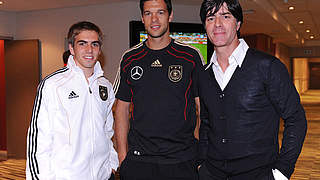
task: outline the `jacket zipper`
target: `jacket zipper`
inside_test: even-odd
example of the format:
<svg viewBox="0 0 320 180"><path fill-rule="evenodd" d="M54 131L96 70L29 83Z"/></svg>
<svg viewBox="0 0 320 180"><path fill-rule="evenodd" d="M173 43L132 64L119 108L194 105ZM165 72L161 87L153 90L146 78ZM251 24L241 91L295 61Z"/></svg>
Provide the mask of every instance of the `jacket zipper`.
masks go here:
<svg viewBox="0 0 320 180"><path fill-rule="evenodd" d="M91 140L92 150L92 156L91 167L92 179L94 180L97 178L94 175L94 149L95 133L94 122L92 121L94 121L91 117L93 116L90 116L91 128L92 136ZM91 85L94 84L97 79L98 78L94 79L89 85L88 83L89 91L90 107L90 115L94 114L93 113L92 101L94 97L93 93L91 89Z"/></svg>
<svg viewBox="0 0 320 180"><path fill-rule="evenodd" d="M92 136L93 134L93 124L91 116L92 114L92 91L90 85L91 84L88 84L89 88L88 87L89 91L89 97L90 101L89 105L90 113L90 122L91 134ZM93 166L94 162L94 152L93 137L91 136L90 140L91 142L91 153L92 151L91 160L91 166L90 170L91 168L91 175L93 180L94 178Z"/></svg>

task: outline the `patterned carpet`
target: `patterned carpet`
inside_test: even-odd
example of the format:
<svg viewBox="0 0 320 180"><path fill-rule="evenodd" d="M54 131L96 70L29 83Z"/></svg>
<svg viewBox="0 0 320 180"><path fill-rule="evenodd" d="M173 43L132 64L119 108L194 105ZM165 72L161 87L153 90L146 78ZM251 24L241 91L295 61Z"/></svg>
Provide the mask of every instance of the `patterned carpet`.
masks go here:
<svg viewBox="0 0 320 180"><path fill-rule="evenodd" d="M297 162L294 174L291 178L291 180L320 180L320 104L314 103L304 102L304 105L308 121L308 131L302 151L302 152ZM8 159L10 160L0 162L0 180L21 180L25 179L25 160ZM303 101L307 99L311 101L315 99L305 95ZM317 97L320 97L319 93ZM314 96L313 92L311 95ZM279 130L282 131L282 128Z"/></svg>
<svg viewBox="0 0 320 180"><path fill-rule="evenodd" d="M25 178L25 165L26 161L24 160L8 159L10 160L0 162L0 179L3 180L24 180Z"/></svg>
<svg viewBox="0 0 320 180"><path fill-rule="evenodd" d="M307 113L308 125L308 130L307 134L302 151L302 152L297 162L296 166L295 171L291 179L292 180L320 180L320 108L318 105L317 107L313 106L305 106L305 109Z"/></svg>

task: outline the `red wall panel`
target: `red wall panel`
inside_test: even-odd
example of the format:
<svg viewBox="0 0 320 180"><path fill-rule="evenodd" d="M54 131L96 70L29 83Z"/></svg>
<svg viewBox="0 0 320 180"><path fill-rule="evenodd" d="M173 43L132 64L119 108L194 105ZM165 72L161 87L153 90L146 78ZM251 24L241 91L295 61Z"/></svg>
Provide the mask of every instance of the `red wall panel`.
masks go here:
<svg viewBox="0 0 320 180"><path fill-rule="evenodd" d="M5 98L5 70L4 51L4 40L0 40L0 150L5 150L7 149L6 142L6 115Z"/></svg>

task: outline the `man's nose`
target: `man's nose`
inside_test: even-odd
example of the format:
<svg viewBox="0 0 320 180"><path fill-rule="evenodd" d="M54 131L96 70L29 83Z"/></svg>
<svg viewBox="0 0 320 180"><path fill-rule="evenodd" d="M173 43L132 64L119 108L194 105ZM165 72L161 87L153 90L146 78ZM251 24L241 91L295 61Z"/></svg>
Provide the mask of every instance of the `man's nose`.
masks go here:
<svg viewBox="0 0 320 180"><path fill-rule="evenodd" d="M221 25L221 19L220 18L222 17L216 17L215 20L215 25L216 27L220 27Z"/></svg>
<svg viewBox="0 0 320 180"><path fill-rule="evenodd" d="M158 19L158 17L156 13L152 13L151 18L152 22L156 22Z"/></svg>
<svg viewBox="0 0 320 180"><path fill-rule="evenodd" d="M89 46L88 44L86 48L87 52L92 52L93 50L92 44L91 46L89 43Z"/></svg>

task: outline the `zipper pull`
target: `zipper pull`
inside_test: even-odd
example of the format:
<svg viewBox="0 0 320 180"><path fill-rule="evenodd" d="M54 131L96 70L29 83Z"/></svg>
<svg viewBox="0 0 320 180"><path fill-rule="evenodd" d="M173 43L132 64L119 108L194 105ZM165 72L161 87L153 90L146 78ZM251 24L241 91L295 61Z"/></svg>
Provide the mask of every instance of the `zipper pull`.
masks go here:
<svg viewBox="0 0 320 180"><path fill-rule="evenodd" d="M92 93L91 88L89 86L89 91L91 95Z"/></svg>

